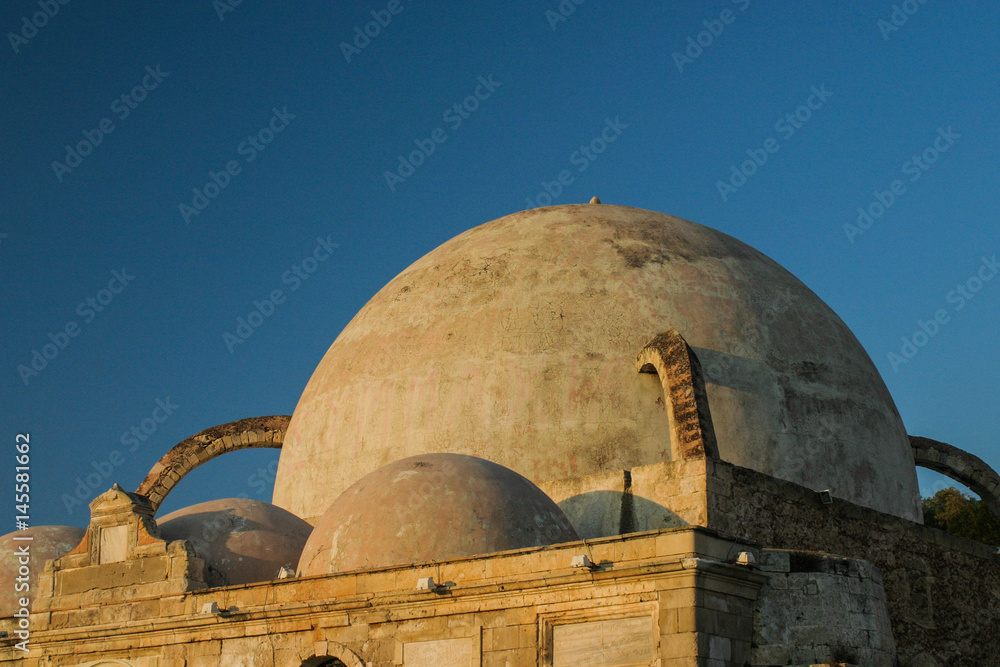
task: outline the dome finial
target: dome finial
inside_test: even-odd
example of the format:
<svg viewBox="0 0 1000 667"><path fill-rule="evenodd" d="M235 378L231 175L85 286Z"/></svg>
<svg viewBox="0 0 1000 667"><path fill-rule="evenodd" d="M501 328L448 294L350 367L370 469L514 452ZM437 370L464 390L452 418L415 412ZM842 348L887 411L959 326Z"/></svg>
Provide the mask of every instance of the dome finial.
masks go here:
<svg viewBox="0 0 1000 667"><path fill-rule="evenodd" d="M592 204L599 204L601 203L600 199L596 196L593 196L590 201L589 203Z"/></svg>

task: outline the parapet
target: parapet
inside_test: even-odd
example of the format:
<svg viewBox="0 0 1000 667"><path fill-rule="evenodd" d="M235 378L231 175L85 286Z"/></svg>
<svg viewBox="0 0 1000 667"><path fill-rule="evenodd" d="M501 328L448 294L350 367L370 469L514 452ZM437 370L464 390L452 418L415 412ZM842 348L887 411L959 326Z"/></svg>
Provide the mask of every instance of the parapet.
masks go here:
<svg viewBox="0 0 1000 667"><path fill-rule="evenodd" d="M82 610L91 605L114 610L110 605L141 597L179 594L204 588L204 561L196 555L189 542L183 541L168 542L162 539L153 517L152 503L143 495L126 492L117 484L93 500L91 504L91 522L82 541L73 551L58 559L49 562L39 578L38 593L32 608L34 621L41 627L53 624L72 613L50 614L53 610ZM71 625L81 624L78 619L67 623ZM111 622L115 619L101 619Z"/></svg>

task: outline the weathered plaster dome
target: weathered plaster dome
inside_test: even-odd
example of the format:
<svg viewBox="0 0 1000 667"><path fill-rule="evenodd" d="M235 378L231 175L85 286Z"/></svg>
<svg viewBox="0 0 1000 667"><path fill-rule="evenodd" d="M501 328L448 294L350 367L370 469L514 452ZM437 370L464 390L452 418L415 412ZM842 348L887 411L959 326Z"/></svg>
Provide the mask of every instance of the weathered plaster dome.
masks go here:
<svg viewBox="0 0 1000 667"><path fill-rule="evenodd" d="M657 334L672 328L682 335L701 361L721 459L896 515L919 520L919 496L913 458L903 424L879 373L859 342L832 310L790 273L754 249L723 233L664 214L621 206L592 204L548 207L517 213L466 231L419 259L379 291L337 337L310 379L293 414L277 473L273 502L312 521L356 479L392 461L423 452L448 451L481 456L511 468L536 482L654 463L671 457L662 386L656 376L636 372L635 356Z"/></svg>
<svg viewBox="0 0 1000 667"><path fill-rule="evenodd" d="M529 480L507 468L479 458L456 454L426 454L399 460L364 477L342 494L323 515L303 550L298 572L303 576L456 558L578 540L569 521L557 505Z"/></svg>
<svg viewBox="0 0 1000 667"><path fill-rule="evenodd" d="M85 534L83 529L69 526L47 525L16 531L0 537L0 617L10 617L19 610L18 599L25 597L33 599L37 596L37 580L44 567L45 561L62 557L79 545ZM29 547L30 559L27 581L29 588L23 592L15 590L20 565L17 550L27 545ZM30 537L31 541L15 540L14 537Z"/></svg>
<svg viewBox="0 0 1000 667"><path fill-rule="evenodd" d="M239 498L229 498L200 503L170 513L157 520L161 536L167 540L190 540L196 551L206 562L206 583L210 586L223 586L273 580L282 566L293 570L313 527L300 518L281 508L266 502Z"/></svg>

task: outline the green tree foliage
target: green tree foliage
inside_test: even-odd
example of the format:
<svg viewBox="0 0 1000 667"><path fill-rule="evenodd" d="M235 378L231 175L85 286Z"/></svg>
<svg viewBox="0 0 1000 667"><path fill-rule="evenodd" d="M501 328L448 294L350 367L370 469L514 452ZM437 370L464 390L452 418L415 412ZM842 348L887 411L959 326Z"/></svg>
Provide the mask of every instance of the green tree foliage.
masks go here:
<svg viewBox="0 0 1000 667"><path fill-rule="evenodd" d="M934 496L923 499L923 516L925 525L939 528L953 534L991 545L1000 545L1000 520L990 510L984 502L962 493L957 488L946 488L937 492Z"/></svg>

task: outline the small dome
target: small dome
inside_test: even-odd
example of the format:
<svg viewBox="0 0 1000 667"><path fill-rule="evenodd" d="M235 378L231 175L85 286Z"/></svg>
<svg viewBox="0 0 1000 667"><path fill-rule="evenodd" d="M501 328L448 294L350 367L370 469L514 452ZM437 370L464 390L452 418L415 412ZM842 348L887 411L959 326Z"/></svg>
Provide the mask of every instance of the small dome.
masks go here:
<svg viewBox="0 0 1000 667"><path fill-rule="evenodd" d="M229 498L201 503L170 513L156 520L164 540L189 540L206 562L206 582L210 587L233 585L273 580L281 567L294 568L313 528L307 522L287 511L269 503L249 499Z"/></svg>
<svg viewBox="0 0 1000 667"><path fill-rule="evenodd" d="M37 526L24 530L16 531L0 537L0 617L10 617L19 610L18 599L24 597L34 600L36 596L38 575L43 569L45 561L59 558L74 549L82 540L85 534L84 529L68 526L54 525L50 526ZM19 566L17 550L25 545L29 545L30 560L27 591L19 591L15 589ZM32 537L31 541L14 540L15 537Z"/></svg>
<svg viewBox="0 0 1000 667"><path fill-rule="evenodd" d="M303 576L456 558L571 541L580 539L561 509L532 482L511 470L487 460L460 454L423 454L394 462L362 478L337 498L321 518L303 550L298 572Z"/></svg>

